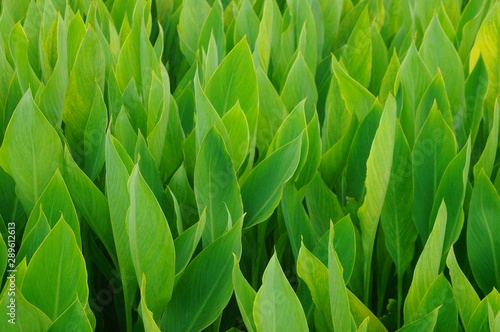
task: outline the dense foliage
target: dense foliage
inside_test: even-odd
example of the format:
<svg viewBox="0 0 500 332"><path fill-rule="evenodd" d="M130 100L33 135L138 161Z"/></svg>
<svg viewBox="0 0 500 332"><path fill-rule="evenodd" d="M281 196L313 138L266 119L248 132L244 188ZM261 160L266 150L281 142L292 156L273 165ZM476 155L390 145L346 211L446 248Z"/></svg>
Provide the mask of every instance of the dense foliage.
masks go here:
<svg viewBox="0 0 500 332"><path fill-rule="evenodd" d="M0 232L0 272L2 280L0 331L268 331L500 331L500 155L499 151L500 83L500 2L492 0L0 0Z"/></svg>

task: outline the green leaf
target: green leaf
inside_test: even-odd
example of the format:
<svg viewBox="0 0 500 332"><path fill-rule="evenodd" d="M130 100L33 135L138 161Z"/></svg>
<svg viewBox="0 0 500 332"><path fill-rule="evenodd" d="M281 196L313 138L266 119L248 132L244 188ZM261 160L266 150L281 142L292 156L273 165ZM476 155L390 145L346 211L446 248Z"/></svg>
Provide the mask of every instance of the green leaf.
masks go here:
<svg viewBox="0 0 500 332"><path fill-rule="evenodd" d="M257 80L253 64L252 57L249 46L246 40L241 40L227 55L211 78L206 87L206 94L213 106L221 117L229 111L238 101L247 118L250 132L251 142L255 140L255 133L258 114L258 97Z"/></svg>
<svg viewBox="0 0 500 332"><path fill-rule="evenodd" d="M204 210L200 217L199 222L189 228L180 234L174 241L176 257L175 261L176 265L176 275L180 274L185 269L192 257L195 251L202 236L203 231L206 223L206 210Z"/></svg>
<svg viewBox="0 0 500 332"><path fill-rule="evenodd" d="M368 88L371 80L372 62L372 43L370 31L370 20L367 9L365 8L360 15L354 28L352 31L343 54L343 59L350 76L366 88Z"/></svg>
<svg viewBox="0 0 500 332"><path fill-rule="evenodd" d="M235 256L232 274L232 278L234 289L235 296L239 307L242 318L249 332L253 332L257 331L254 320L253 313L253 305L255 300L256 294L255 290L252 288L241 272L237 258Z"/></svg>
<svg viewBox="0 0 500 332"><path fill-rule="evenodd" d="M497 218L500 213L500 196L484 171L481 171L478 178L475 181L475 185L472 194L469 211L467 231L467 250L470 263L475 279L482 290L486 293L490 292L493 287L500 288L500 250L496 235L500 230Z"/></svg>
<svg viewBox="0 0 500 332"><path fill-rule="evenodd" d="M212 127L216 127L226 143L226 149L231 149L232 147L227 131L219 115L206 95L201 86L198 75L196 74L193 82L194 86L195 98L197 113L197 120L195 133L196 137L196 147L199 152L203 140Z"/></svg>
<svg viewBox="0 0 500 332"><path fill-rule="evenodd" d="M492 124L493 125L487 139L485 147L478 162L474 166L473 172L474 174L474 178L478 177L481 170L484 169L487 176L491 176L494 167L498 144L499 135L500 117L500 102L498 98L495 107L494 115Z"/></svg>
<svg viewBox="0 0 500 332"><path fill-rule="evenodd" d="M290 111L300 102L305 99L305 106L307 117L309 120L314 113L318 98L317 91L313 74L310 70L301 53L300 52L291 67L281 92L281 97L285 105L288 109Z"/></svg>
<svg viewBox="0 0 500 332"><path fill-rule="evenodd" d="M364 256L365 290L365 297L369 292L369 283L371 279L371 265L374 243L379 221L381 215L390 178L392 166L395 142L396 114L396 101L390 96L387 101L376 133L373 142L367 162L367 173L365 182L366 190L366 195L363 203L358 212L358 217L360 221L361 235Z"/></svg>
<svg viewBox="0 0 500 332"><path fill-rule="evenodd" d="M0 258L2 263L0 263L0 275L2 278L4 274L7 266L8 258L8 249L6 244L5 241L1 235L0 238ZM2 221L0 216L0 222L3 222L3 219ZM23 256L17 256L20 258Z"/></svg>
<svg viewBox="0 0 500 332"><path fill-rule="evenodd" d="M241 229L242 223L241 218L231 230L217 239L196 256L184 271L177 279L172 297L163 315L160 325L161 330L190 331L201 331L215 321L229 301L233 290L232 283L233 253L239 258L241 254Z"/></svg>
<svg viewBox="0 0 500 332"><path fill-rule="evenodd" d="M123 294L125 302L125 312L127 323L131 325L131 311L133 299L137 288L136 276L130 251L129 237L127 227L126 214L130 205L127 183L134 164L119 142L108 133L106 140L105 152L106 160L106 190L109 203L109 213L114 242L116 247L118 264L120 269L120 275L124 289Z"/></svg>
<svg viewBox="0 0 500 332"><path fill-rule="evenodd" d="M305 242L306 245L312 247L316 244L314 233L311 223L304 207L302 204L303 199L303 195L301 195L295 187L293 183L287 183L283 189L283 195L281 201L282 211L288 236L290 241L292 251L296 259L297 257L301 246L301 242Z"/></svg>
<svg viewBox="0 0 500 332"><path fill-rule="evenodd" d="M161 332L157 325L154 319L153 314L149 309L147 304L146 293L146 289L147 285L146 280L146 276L143 272L141 279L141 284L140 288L141 294L141 298L139 306L140 308L139 312L140 312L144 327L144 332Z"/></svg>
<svg viewBox="0 0 500 332"><path fill-rule="evenodd" d="M227 223L226 214L230 213L230 218L239 219L243 213L243 207L236 175L234 171L232 161L226 149L223 139L214 126L208 132L202 142L195 167L194 180L194 188L199 214L207 207L206 213L207 221L203 233L203 242L205 247L223 234L227 228Z"/></svg>
<svg viewBox="0 0 500 332"><path fill-rule="evenodd" d="M365 182L367 170L367 161L369 157L371 146L373 145L373 141L380 123L380 119L383 112L382 108L375 105L373 108L358 126L357 123L350 123L355 128L349 129L355 131L353 134L352 142L345 142L345 144L351 144L348 153L346 163L346 194L350 197L354 198L361 202L365 193ZM357 118L354 114L352 122L356 121ZM345 139L350 138L347 133ZM324 173L326 173L326 169L324 169Z"/></svg>
<svg viewBox="0 0 500 332"><path fill-rule="evenodd" d="M16 255L16 259L23 259L25 256L28 263L33 255L40 245L50 232L51 228L43 211L39 211L39 216L35 224L32 225L30 230L25 229L20 247ZM7 262L7 260L4 261Z"/></svg>
<svg viewBox="0 0 500 332"><path fill-rule="evenodd" d="M400 90L402 89L403 104L400 115L400 121L410 146L412 146L418 133L414 133L415 123L415 114L419 103L422 97L432 80L432 77L426 65L417 51L414 43L412 43L409 48L398 73L396 83Z"/></svg>
<svg viewBox="0 0 500 332"><path fill-rule="evenodd" d="M370 318L369 323L369 331L379 332L386 332L387 330L377 317L348 289L347 290L349 300L349 304L352 316L356 324L359 325L368 317Z"/></svg>
<svg viewBox="0 0 500 332"><path fill-rule="evenodd" d="M500 310L500 295L496 289L493 289L480 303L477 307L472 316L469 323L466 327L466 331L475 331L486 332L491 331L489 328L488 315L489 317L489 307L491 307L493 314L497 314Z"/></svg>
<svg viewBox="0 0 500 332"><path fill-rule="evenodd" d="M451 129L445 122L440 112L434 107L430 113L421 131L416 140L413 150L412 155L414 194L413 216L416 227L423 241L427 239L429 232L429 225L431 225L431 214L438 186L445 171L448 165L455 156L456 150L456 145L455 138Z"/></svg>
<svg viewBox="0 0 500 332"><path fill-rule="evenodd" d="M200 32L198 43L198 50L206 50L208 53L211 37L214 40L216 48L216 52L213 54L217 56L219 62L223 58L224 54L225 40L224 32L223 7L220 1L219 0L213 1L213 5L206 19ZM211 77L207 76L205 82Z"/></svg>
<svg viewBox="0 0 500 332"><path fill-rule="evenodd" d="M297 296L288 282L275 254L271 258L264 272L262 280L262 285L257 293L253 307L253 315L255 320L255 324L258 331L309 331L305 314L301 304Z"/></svg>
<svg viewBox="0 0 500 332"><path fill-rule="evenodd" d="M337 197L334 192L330 190L321 177L320 173L316 173L311 182L310 182L306 191L306 204L309 217L316 235L318 238L325 234L329 229L330 220L335 223L343 217L344 213Z"/></svg>
<svg viewBox="0 0 500 332"><path fill-rule="evenodd" d="M428 117L430 112L433 107L437 107L439 109L448 125L451 127L453 126L453 121L450 109L450 102L448 101L448 97L446 93L446 89L441 72L439 70L435 77L423 95L416 111L415 120L415 132L417 136Z"/></svg>
<svg viewBox="0 0 500 332"><path fill-rule="evenodd" d="M184 55L190 63L193 63L198 45L199 36L211 8L205 0L200 1L196 0L187 0L182 2L182 8L179 20L179 27L178 25L179 35L180 47Z"/></svg>
<svg viewBox="0 0 500 332"><path fill-rule="evenodd" d="M487 115L487 121L491 121L495 101L500 91L500 54L498 51L498 46L500 43L500 26L497 24L500 19L500 6L498 3L494 3L483 21L476 37L475 42L470 54L470 68L474 67L480 56L483 58L488 75L488 88L485 103L485 111Z"/></svg>
<svg viewBox="0 0 500 332"><path fill-rule="evenodd" d="M421 318L411 323L406 325L400 329L398 329L398 332L412 332L429 331L433 331L436 324L440 307L437 307L429 313Z"/></svg>
<svg viewBox="0 0 500 332"><path fill-rule="evenodd" d="M26 234L30 232L33 227L39 220L41 216L42 210L45 214L46 220L50 228L51 228L58 222L62 214L65 220L72 229L79 247L81 247L80 225L77 214L67 187L59 169L57 169L47 186L38 200L29 217L25 230Z"/></svg>
<svg viewBox="0 0 500 332"><path fill-rule="evenodd" d="M256 140L257 147L260 151L264 151L267 146L269 145L278 129L281 125L288 114L287 109L272 83L262 69L262 68L257 69L257 75L259 94L259 105L261 109L259 113ZM266 0L270 2L275 0Z"/></svg>
<svg viewBox="0 0 500 332"><path fill-rule="evenodd" d="M42 310L50 319L54 320L68 308L77 298L86 303L88 298L88 294L87 275L85 263L82 253L78 247L75 237L71 229L62 218L54 227L33 256L28 266L21 290L28 301Z"/></svg>
<svg viewBox="0 0 500 332"><path fill-rule="evenodd" d="M401 65L396 51L394 51L380 84L379 94L378 97L381 102L385 103L389 94L391 93L395 95L394 91L396 79L400 69Z"/></svg>
<svg viewBox="0 0 500 332"><path fill-rule="evenodd" d="M263 221L270 217L274 210L278 205L281 197L283 185L291 178L297 168L300 157L300 153L302 134L299 137L275 151L254 168L246 180L241 187L241 193L244 209L247 214L245 218L244 228L247 228Z"/></svg>
<svg viewBox="0 0 500 332"><path fill-rule="evenodd" d="M175 268L175 253L173 239L167 221L159 204L151 190L140 173L139 167L135 166L129 180L128 187L130 198L130 207L127 215L131 257L136 273L138 283L144 274L149 281L145 290L149 306L156 320L159 321L163 310L171 298L174 284ZM150 255L153 251L156 255Z"/></svg>
<svg viewBox="0 0 500 332"><path fill-rule="evenodd" d="M65 330L65 331L72 330L85 332L89 332L94 331L86 315L85 310L78 298L77 298L52 324L48 330L48 332L55 332Z"/></svg>
<svg viewBox="0 0 500 332"><path fill-rule="evenodd" d="M427 293L438 276L440 271L441 258L443 250L444 239L446 228L446 221L447 217L446 208L446 204L443 202L440 207L434 226L429 236L415 267L411 284L406 298L404 304L404 316L405 324L409 324L426 315L428 312L420 312L419 309ZM439 301L436 306L443 303Z"/></svg>
<svg viewBox="0 0 500 332"><path fill-rule="evenodd" d="M61 142L57 133L35 104L29 90L24 95L13 114L5 133L5 137L0 149L0 164L16 183L16 192L27 214L29 214L58 167L62 166L63 151Z"/></svg>
<svg viewBox="0 0 500 332"><path fill-rule="evenodd" d="M343 269L333 245L334 233L334 228L332 223L330 229L328 249L328 275L329 293L331 309L331 317L333 325L335 331L351 331L354 324L353 316L351 316L348 293L343 276Z"/></svg>
<svg viewBox="0 0 500 332"><path fill-rule="evenodd" d="M355 113L360 121L362 121L372 108L377 99L364 87L354 79L344 70L336 59L332 56L332 61L333 71L338 81L341 93L346 103L346 106L350 109L352 113Z"/></svg>
<svg viewBox="0 0 500 332"><path fill-rule="evenodd" d="M430 286L418 307L417 317L423 316L435 309L436 307L440 308L435 328L434 331L442 331L448 329L454 331L458 330L458 312L452 288L449 282L443 274L440 274L433 282Z"/></svg>
<svg viewBox="0 0 500 332"><path fill-rule="evenodd" d="M231 158L233 162L234 169L238 171L246 159L248 152L250 136L247 119L238 101L234 107L225 114L221 119L227 131L230 144Z"/></svg>
<svg viewBox="0 0 500 332"><path fill-rule="evenodd" d="M108 121L108 116L106 107L102 93L99 89L95 96L85 128L84 133L84 149L85 161L83 169L90 179L94 180L100 172L105 162L105 138Z"/></svg>
<svg viewBox="0 0 500 332"><path fill-rule="evenodd" d="M488 87L488 74L482 57L480 57L477 62L473 70L468 77L465 83L465 92L466 106L462 115L457 117L456 119L459 123L457 127L457 135L461 144L465 142L469 134L471 135L471 141L475 143L483 112L483 106Z"/></svg>
<svg viewBox="0 0 500 332"><path fill-rule="evenodd" d="M454 293L457 303L458 308L463 325L467 326L475 310L479 304L480 300L476 292L470 282L462 271L456 259L453 247L449 251L447 258L446 263L450 272L450 275Z"/></svg>
<svg viewBox="0 0 500 332"><path fill-rule="evenodd" d="M280 36L282 22L282 18L279 6L275 0L264 0L263 9L255 48L254 57L258 59L259 66L263 71L263 73L267 73L271 62L278 57L279 52ZM260 90L260 83L259 88Z"/></svg>
<svg viewBox="0 0 500 332"><path fill-rule="evenodd" d="M54 22L55 25L53 29L57 30L57 60L52 74L46 83L37 94L37 104L39 105L40 109L53 126L60 125L62 118L62 114L67 86L69 81L68 68L68 57L67 53L68 47L67 42L66 25L60 15Z"/></svg>
<svg viewBox="0 0 500 332"><path fill-rule="evenodd" d="M138 94L146 100L149 95L153 73L160 74L160 70L159 63L149 38L149 32L146 30L145 23L148 19L149 11L151 4L148 2L136 1L132 21L132 27L126 38L123 42L118 55L116 66L116 74L117 82L120 88L124 93L132 80L137 86ZM136 107L134 114L136 117L139 113Z"/></svg>
<svg viewBox="0 0 500 332"><path fill-rule="evenodd" d="M329 273L328 268L305 247L302 242L297 261L297 274L307 285L311 294L314 303L320 311L320 313L328 326L333 326L329 293Z"/></svg>
<svg viewBox="0 0 500 332"><path fill-rule="evenodd" d="M20 332L27 331L47 331L52 322L50 318L41 310L26 300L26 299L19 289L16 286L15 291L15 297L10 296L5 292L0 302L1 304L1 311L3 318L0 322L0 328L4 331ZM13 318L8 307L11 303L11 299L15 299L15 319L10 322L8 320ZM16 283L18 284L19 280L16 278Z"/></svg>
<svg viewBox="0 0 500 332"><path fill-rule="evenodd" d="M67 148L64 149L64 159L63 176L76 208L83 218L90 226L92 230L96 233L106 248L111 257L115 259L115 245L113 239L112 229L108 207L108 202L106 198L102 193L95 185L76 164Z"/></svg>
<svg viewBox="0 0 500 332"><path fill-rule="evenodd" d="M243 0L238 11L238 14L235 21L234 32L234 44L236 44L242 39L246 37L250 47L253 51L258 35L260 22L258 17L253 8L249 0Z"/></svg>
<svg viewBox="0 0 500 332"><path fill-rule="evenodd" d="M411 262L414 255L414 245L418 234L412 219L413 193L411 150L406 139L399 123L397 123L395 137L394 153L391 174L386 194L381 216L381 223L384 234L386 247L390 255L396 266L397 273L401 278Z"/></svg>
<svg viewBox="0 0 500 332"><path fill-rule="evenodd" d="M463 208L469 171L471 150L469 140L467 143L457 155L450 163L446 169L435 193L435 199L429 222L429 230L433 225L433 221L437 214L440 203L444 200L447 207L447 226L443 252L447 252L452 244L457 241L462 229L464 221Z"/></svg>
<svg viewBox="0 0 500 332"><path fill-rule="evenodd" d="M438 70L442 73L450 103L452 116L455 116L465 103L464 96L464 76L462 70L463 66L457 51L444 32L439 20L435 14L425 33L420 50L422 58L432 75L436 74Z"/></svg>
<svg viewBox="0 0 500 332"><path fill-rule="evenodd" d="M105 61L102 47L95 32L91 29L87 29L77 53L74 64L70 73L69 82L65 98L63 113L63 120L65 124L65 135L72 152L77 160L78 164L82 164L85 157L85 150L81 148L85 138L85 133L99 89L104 92ZM96 104L95 112L98 112L95 116L99 119L99 112L102 114L102 105ZM93 123L89 124L92 128Z"/></svg>

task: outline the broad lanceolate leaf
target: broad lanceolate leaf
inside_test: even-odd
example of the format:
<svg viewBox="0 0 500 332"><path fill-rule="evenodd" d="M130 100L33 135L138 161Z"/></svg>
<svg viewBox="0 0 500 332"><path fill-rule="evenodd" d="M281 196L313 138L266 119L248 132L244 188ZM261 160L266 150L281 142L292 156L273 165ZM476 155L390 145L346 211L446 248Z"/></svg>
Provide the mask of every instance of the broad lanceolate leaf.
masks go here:
<svg viewBox="0 0 500 332"><path fill-rule="evenodd" d="M500 91L500 54L499 50L500 40L500 27L498 23L500 19L500 6L498 3L494 3L484 20L479 31L473 48L471 52L471 58L470 63L471 67L475 65L478 58L482 56L488 75L488 89L486 97L486 106L485 110L487 113L486 121L490 122L493 118L492 114L495 101Z"/></svg>
<svg viewBox="0 0 500 332"><path fill-rule="evenodd" d="M464 326L467 326L475 310L479 304L480 300L476 292L462 271L456 259L453 247L449 251L446 263L449 270L454 294L457 301L457 304L461 320Z"/></svg>
<svg viewBox="0 0 500 332"><path fill-rule="evenodd" d="M194 182L194 188L199 214L206 208L206 216L207 220L203 233L203 240L204 246L206 246L222 235L227 228L228 212L233 220L237 220L243 215L243 209L240 192L232 162L221 136L214 126L208 132L202 142L195 167Z"/></svg>
<svg viewBox="0 0 500 332"><path fill-rule="evenodd" d="M230 231L220 237L203 250L188 266L178 278L170 301L163 315L160 325L161 330L188 331L201 331L215 321L229 301L233 290L232 284L233 252L239 258L241 254L241 231L242 223L241 218Z"/></svg>
<svg viewBox="0 0 500 332"><path fill-rule="evenodd" d="M351 77L367 88L370 83L372 67L372 41L370 31L370 20L368 12L366 8L361 14L349 38L344 54L344 60L347 69Z"/></svg>
<svg viewBox="0 0 500 332"><path fill-rule="evenodd" d="M176 274L180 274L186 267L190 261L195 251L202 236L203 231L205 227L206 221L206 210L204 210L201 215L199 221L183 232L176 238L174 242L176 258L175 260L176 266Z"/></svg>
<svg viewBox="0 0 500 332"><path fill-rule="evenodd" d="M412 146L417 135L414 131L415 125L415 115L417 108L422 96L431 82L432 78L427 67L418 53L414 44L412 43L409 48L398 73L396 81L400 90L402 87L402 92L403 103L400 116L401 125L409 142L410 146Z"/></svg>
<svg viewBox="0 0 500 332"><path fill-rule="evenodd" d="M430 113L421 131L416 140L412 155L414 194L413 217L416 227L420 234L422 241L426 240L430 231L429 226L431 223L430 218L438 186L445 171L448 165L455 156L456 150L456 142L452 130L445 122L440 112L434 107Z"/></svg>
<svg viewBox="0 0 500 332"><path fill-rule="evenodd" d="M96 94L99 94L99 90L104 91L105 62L102 47L95 32L90 28L86 32L78 51L70 76L68 90L67 89L63 115L63 120L66 125L65 130L65 134L72 152L74 154L78 164L82 164L85 159L85 151L83 147L86 128L92 111Z"/></svg>
<svg viewBox="0 0 500 332"><path fill-rule="evenodd" d="M364 257L365 289L365 296L369 295L369 284L371 279L370 275L373 247L380 217L382 210L391 173L393 158L395 141L396 119L396 101L390 96L387 101L370 151L370 155L367 162L367 174L365 182L367 192L363 203L358 212L358 216L360 220L361 234Z"/></svg>
<svg viewBox="0 0 500 332"><path fill-rule="evenodd" d="M297 263L297 275L306 283L308 287L315 305L316 305L327 325L333 327L329 291L329 273L328 268L305 247L302 242L298 256Z"/></svg>
<svg viewBox="0 0 500 332"><path fill-rule="evenodd" d="M210 10L210 7L206 1L189 0L183 2L182 10L180 15L179 26L179 32L180 46L183 53L189 62L193 63L198 45L199 36L206 18Z"/></svg>
<svg viewBox="0 0 500 332"><path fill-rule="evenodd" d="M467 231L467 251L472 271L478 284L485 293L490 292L493 287L500 288L500 250L498 238L499 227L498 218L500 214L500 196L484 171L481 171L475 183L470 204Z"/></svg>
<svg viewBox="0 0 500 332"><path fill-rule="evenodd" d="M438 276L440 271L441 255L435 253L442 253L446 228L446 222L447 216L445 203L443 202L440 207L433 229L427 241L414 270L413 279L404 304L404 316L405 324L409 324L426 315L435 308L430 308L429 312L421 312L420 307L427 293ZM441 300L440 303L434 303L436 307L443 303Z"/></svg>
<svg viewBox="0 0 500 332"><path fill-rule="evenodd" d="M235 261L233 267L232 278L235 296L244 322L249 332L253 332L257 331L255 324L253 313L253 305L255 300L256 294L255 290L253 289L243 275L240 269L239 264L235 256Z"/></svg>
<svg viewBox="0 0 500 332"><path fill-rule="evenodd" d="M289 180L296 170L300 157L300 153L302 134L299 137L277 150L266 158L259 164L252 171L241 188L241 194L244 206L244 210L247 214L245 217L245 228L252 226L265 220L271 215L279 203L284 183Z"/></svg>
<svg viewBox="0 0 500 332"><path fill-rule="evenodd" d="M334 233L334 228L332 223L330 229L328 248L328 275L329 293L331 309L331 318L333 325L335 331L352 331L353 329L354 321L351 315L347 289L343 277L343 269L333 245Z"/></svg>
<svg viewBox="0 0 500 332"><path fill-rule="evenodd" d="M487 332L491 331L489 321L489 316L494 315L498 315L498 312L500 312L500 296L499 292L494 288L479 304L473 314L466 328L467 331L474 331Z"/></svg>
<svg viewBox="0 0 500 332"><path fill-rule="evenodd" d="M96 186L78 166L73 159L68 149L64 149L64 167L63 176L76 208L78 212L82 214L83 218L97 235L102 242L113 259L116 258L115 249L107 199Z"/></svg>
<svg viewBox="0 0 500 332"><path fill-rule="evenodd" d="M52 177L57 167L62 166L63 156L63 148L59 137L54 129L35 104L29 90L22 98L13 114L6 131L3 143L0 149L0 164L12 177L16 183L16 191L27 214L31 212L35 204Z"/></svg>
<svg viewBox="0 0 500 332"><path fill-rule="evenodd" d="M333 71L338 81L341 93L346 103L346 105L351 111L357 115L361 122L371 109L376 101L375 97L364 87L350 76L347 73L341 66L334 56L332 62Z"/></svg>
<svg viewBox="0 0 500 332"><path fill-rule="evenodd" d="M52 324L47 332L55 332L64 330L67 331L73 330L75 331L90 332L94 330L89 320L86 315L85 310L81 303L78 297Z"/></svg>
<svg viewBox="0 0 500 332"><path fill-rule="evenodd" d="M81 247L80 225L75 208L72 201L70 194L63 178L58 168L37 202L30 215L25 229L24 234L29 234L41 216L42 212L45 214L47 224L51 229L58 222L62 215L67 223L72 229L79 247Z"/></svg>
<svg viewBox="0 0 500 332"><path fill-rule="evenodd" d="M148 281L145 291L148 299L148 304L156 320L160 319L162 312L171 298L174 284L175 268L175 257L174 244L168 223L159 204L139 171L139 167L135 166L130 178L128 186L130 197L130 208L128 212L128 229L130 244L130 251L138 282L144 273Z"/></svg>
<svg viewBox="0 0 500 332"><path fill-rule="evenodd" d="M82 253L78 247L75 237L71 229L62 218L55 226L35 253L30 262L22 286L21 291L29 302L41 309L48 317L54 320L68 308L73 302L77 298L86 304L88 296L87 274L84 259Z"/></svg>
<svg viewBox="0 0 500 332"><path fill-rule="evenodd" d="M2 308L1 312L4 319L0 320L0 328L4 331L20 332L29 331L47 331L52 322L50 318L41 310L27 300L18 288L15 288L15 297L8 296L7 292L5 292L3 297L0 302ZM9 319L13 318L9 315L10 311L9 305L11 305L11 298L15 298L15 311L16 319L9 322ZM19 281L16 278L16 283Z"/></svg>
<svg viewBox="0 0 500 332"><path fill-rule="evenodd" d="M451 109L453 116L457 114L459 110L464 104L464 76L462 70L457 70L463 67L459 56L455 48L444 32L437 16L434 16L425 33L421 48L420 53L429 70L434 77L439 69L442 73L446 86L446 90L450 100Z"/></svg>
<svg viewBox="0 0 500 332"><path fill-rule="evenodd" d="M421 318L409 324L406 324L405 326L398 330L398 332L412 332L429 331L433 331L436 324L440 307L437 307L429 313Z"/></svg>
<svg viewBox="0 0 500 332"><path fill-rule="evenodd" d="M142 279L140 288L141 294L141 298L139 306L140 306L140 312L144 327L145 332L161 332L157 325L154 319L153 314L149 309L147 304L146 291L146 285L147 283L145 274L143 272Z"/></svg>
<svg viewBox="0 0 500 332"><path fill-rule="evenodd" d="M206 89L206 94L216 110L221 117L227 112L239 101L248 121L251 146L254 146L255 135L258 113L258 95L257 80L254 68L250 49L246 40L241 40L224 59L208 83Z"/></svg>
<svg viewBox="0 0 500 332"><path fill-rule="evenodd" d="M308 331L308 327L306 317L304 311L300 302L292 288L288 282L275 254L274 254L268 264L263 276L263 283L256 296L253 308L253 313L257 330L265 332L270 331L274 332L281 331L288 331L292 330L300 332L304 331Z"/></svg>
<svg viewBox="0 0 500 332"><path fill-rule="evenodd" d="M397 122L396 130L393 163L390 178L381 215L381 223L385 236L385 243L388 251L395 264L398 275L402 276L413 258L414 250L414 243L418 234L413 222L411 213L413 200L412 166L411 151L401 127Z"/></svg>
<svg viewBox="0 0 500 332"><path fill-rule="evenodd" d="M491 176L493 169L495 161L495 157L497 153L499 135L500 117L500 100L497 99L492 123L492 127L487 139L485 147L482 154L480 158L474 167L474 178L477 178L483 168L487 176Z"/></svg>
<svg viewBox="0 0 500 332"><path fill-rule="evenodd" d="M123 288L123 293L125 305L125 315L127 324L131 324L131 311L133 299L137 288L137 281L131 255L126 215L130 205L129 196L127 186L128 180L133 167L132 161L119 142L108 133L106 140L105 152L106 158L106 186L107 196L109 203L109 214L117 256Z"/></svg>

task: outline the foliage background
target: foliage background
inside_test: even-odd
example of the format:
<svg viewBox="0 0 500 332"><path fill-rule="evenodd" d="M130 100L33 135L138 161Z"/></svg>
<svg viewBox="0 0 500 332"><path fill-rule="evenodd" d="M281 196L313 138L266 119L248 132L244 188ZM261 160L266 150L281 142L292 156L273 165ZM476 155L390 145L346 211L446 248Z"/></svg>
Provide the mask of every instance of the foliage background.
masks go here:
<svg viewBox="0 0 500 332"><path fill-rule="evenodd" d="M0 241L0 271L3 275L1 331L308 331L500 331L500 177L499 172L500 3L493 0L108 0L2 0L0 7ZM11 297L16 301L16 326L6 320ZM15 275L15 297L8 293L11 274ZM15 231L15 243L8 237Z"/></svg>

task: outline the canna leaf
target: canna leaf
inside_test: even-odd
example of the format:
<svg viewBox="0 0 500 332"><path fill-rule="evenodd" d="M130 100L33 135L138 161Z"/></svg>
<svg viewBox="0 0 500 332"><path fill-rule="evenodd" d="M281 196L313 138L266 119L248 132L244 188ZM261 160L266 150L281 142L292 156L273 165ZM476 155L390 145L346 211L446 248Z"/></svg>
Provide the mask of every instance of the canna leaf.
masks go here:
<svg viewBox="0 0 500 332"><path fill-rule="evenodd" d="M241 193L244 209L247 214L245 218L244 228L248 228L269 218L279 203L282 192L283 185L291 178L297 168L300 157L300 151L302 134L289 143L280 148L270 155L254 168L246 180L241 187Z"/></svg>
<svg viewBox="0 0 500 332"><path fill-rule="evenodd" d="M87 283L87 274L84 259L82 253L78 247L75 237L71 229L65 221L61 218L51 231L33 256L28 266L21 289L21 291L29 302L42 310L51 320L55 320L61 314L68 309L75 300L81 298L84 303L87 302L89 291Z"/></svg>
<svg viewBox="0 0 500 332"><path fill-rule="evenodd" d="M29 214L58 167L62 166L63 156L63 151L61 142L56 132L34 103L30 90L24 94L13 114L5 133L5 137L0 149L0 164L16 183L16 192L27 214Z"/></svg>
<svg viewBox="0 0 500 332"><path fill-rule="evenodd" d="M142 279L143 273L148 279L150 284L146 284L145 295L149 298L148 302L155 320L159 321L163 310L171 298L174 284L175 268L175 251L172 236L167 221L159 204L151 190L140 173L137 164L131 173L128 185L128 189L130 197L130 207L127 214L128 228L131 256L138 282ZM152 252L159 253L151 256Z"/></svg>
<svg viewBox="0 0 500 332"><path fill-rule="evenodd" d="M300 302L292 288L288 282L279 263L275 253L269 262L264 272L262 285L256 295L253 307L253 315L255 320L255 324L258 331L279 331L292 329L296 331L308 331L307 321L304 311Z"/></svg>
<svg viewBox="0 0 500 332"><path fill-rule="evenodd" d="M371 262L376 233L390 178L393 159L395 140L396 116L396 101L389 96L376 133L373 142L367 162L367 173L365 183L367 193L363 203L358 212L358 217L360 221L361 235L361 240L365 259L364 263L365 287L365 294L369 294L368 288L370 277Z"/></svg>
<svg viewBox="0 0 500 332"><path fill-rule="evenodd" d="M498 230L498 223L495 221L500 212L500 196L484 171L481 171L475 182L475 186L472 194L469 212L467 232L467 251L472 271L479 286L486 293L490 292L493 287L498 288L500 283L499 256L498 242L495 236Z"/></svg>
<svg viewBox="0 0 500 332"><path fill-rule="evenodd" d="M199 214L206 208L206 215L207 221L203 231L203 243L205 247L223 234L227 227L226 213L231 218L238 219L243 215L243 208L239 188L231 159L228 153L223 140L221 136L213 126L208 132L202 142L195 167L194 180L194 188Z"/></svg>
<svg viewBox="0 0 500 332"><path fill-rule="evenodd" d="M241 218L229 231L213 242L194 258L181 275L177 278L172 297L165 310L159 326L163 330L169 329L183 331L201 331L215 321L229 301L233 291L232 282L232 271L234 262L233 253L239 258L241 254L241 229L242 223Z"/></svg>

